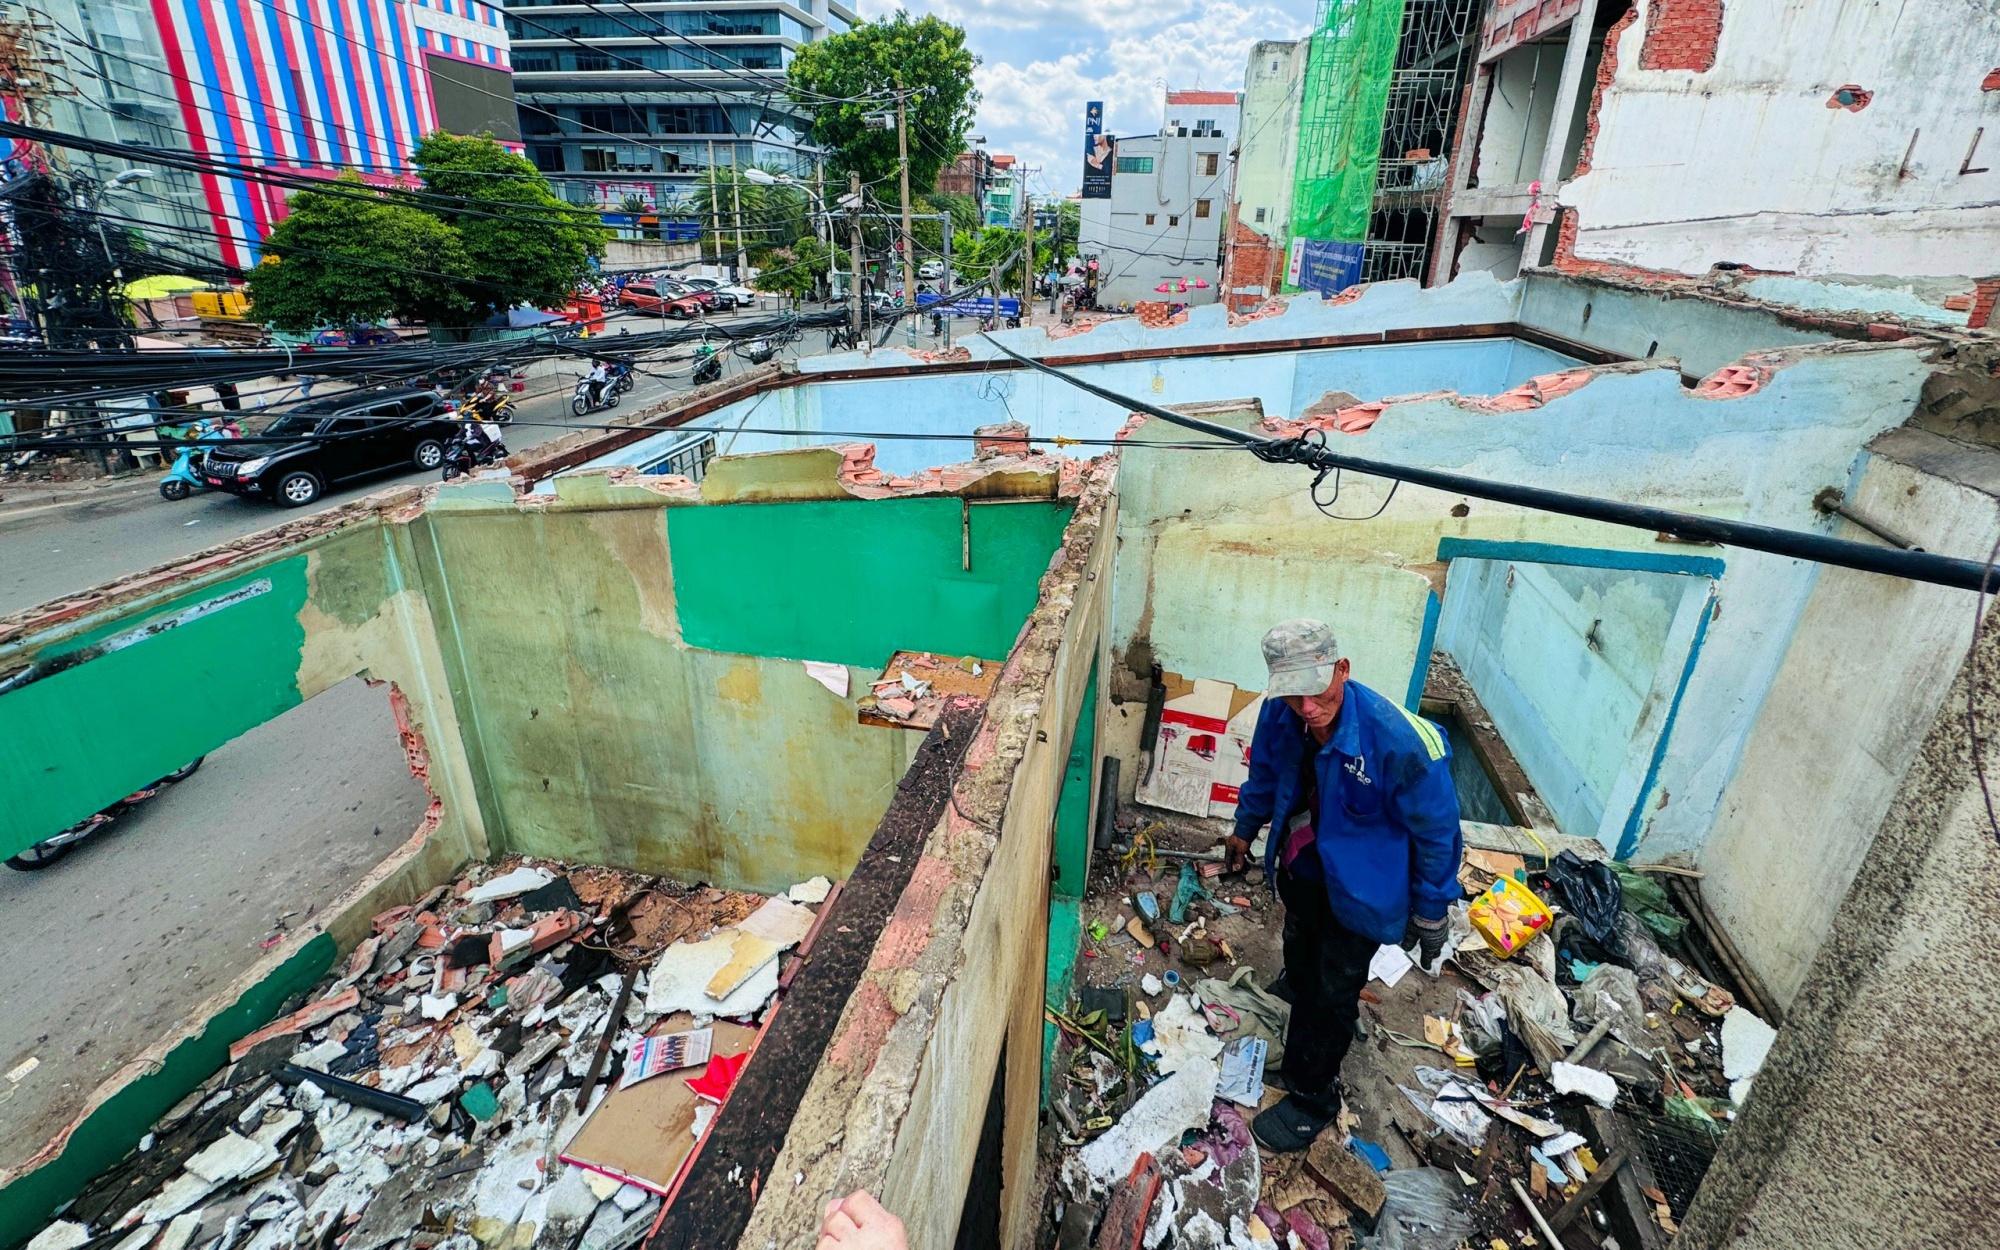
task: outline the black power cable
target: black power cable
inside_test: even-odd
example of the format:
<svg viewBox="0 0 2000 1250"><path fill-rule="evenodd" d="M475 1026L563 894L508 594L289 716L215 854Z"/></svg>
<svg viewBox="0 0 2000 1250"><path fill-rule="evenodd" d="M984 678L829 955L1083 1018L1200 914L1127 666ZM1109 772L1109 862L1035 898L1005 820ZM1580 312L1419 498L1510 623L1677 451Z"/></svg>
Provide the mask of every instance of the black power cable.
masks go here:
<svg viewBox="0 0 2000 1250"><path fill-rule="evenodd" d="M1720 544L1986 594L2000 589L2000 569L1991 563L1857 543L1822 535L1541 488L1492 481L1471 476L1344 455L1304 438L1272 439L1185 415L1096 385L1010 349L983 335L998 351L1020 363L1122 407L1242 445L1265 462L1298 464L1318 470L1345 470L1465 496L1666 534L1688 541Z"/></svg>

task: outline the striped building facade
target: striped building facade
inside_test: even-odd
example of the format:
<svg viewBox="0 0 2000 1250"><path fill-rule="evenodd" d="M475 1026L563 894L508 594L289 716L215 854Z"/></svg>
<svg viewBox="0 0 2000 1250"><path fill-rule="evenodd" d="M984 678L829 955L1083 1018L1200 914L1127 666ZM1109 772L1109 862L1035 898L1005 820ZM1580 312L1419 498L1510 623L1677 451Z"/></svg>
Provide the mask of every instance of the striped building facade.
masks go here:
<svg viewBox="0 0 2000 1250"><path fill-rule="evenodd" d="M440 129L463 134L488 133L516 148L519 141L509 41L501 9L477 0L58 0L54 19L70 73L74 129L150 146L170 146L221 162L326 178L352 171L374 181L408 178L410 153L422 136ZM160 221L178 246L244 269L257 263L257 244L286 214L285 189L215 174L163 174L145 183L123 211Z"/></svg>

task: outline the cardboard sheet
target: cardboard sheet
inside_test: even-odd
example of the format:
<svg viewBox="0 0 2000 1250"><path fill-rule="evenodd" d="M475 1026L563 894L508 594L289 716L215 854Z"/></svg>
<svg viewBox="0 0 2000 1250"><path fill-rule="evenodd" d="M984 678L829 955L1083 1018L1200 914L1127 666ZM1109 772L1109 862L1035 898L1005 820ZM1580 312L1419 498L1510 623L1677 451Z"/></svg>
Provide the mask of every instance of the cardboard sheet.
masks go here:
<svg viewBox="0 0 2000 1250"><path fill-rule="evenodd" d="M685 1084L706 1074L707 1064L658 1076L606 1095L560 1157L564 1162L608 1175L658 1193L666 1194L696 1143L692 1130L699 1099ZM712 1058L732 1056L750 1051L760 1031L718 1020L714 1025ZM653 1035L686 1031L694 1028L693 1016L678 1012L659 1021Z"/></svg>
<svg viewBox="0 0 2000 1250"><path fill-rule="evenodd" d="M1163 676L1169 695L1163 706L1158 737L1149 771L1138 787L1139 802L1195 816L1227 818L1234 816L1238 789L1248 773L1248 752L1262 704L1261 695L1238 689L1229 683L1203 678L1188 680L1170 673Z"/></svg>

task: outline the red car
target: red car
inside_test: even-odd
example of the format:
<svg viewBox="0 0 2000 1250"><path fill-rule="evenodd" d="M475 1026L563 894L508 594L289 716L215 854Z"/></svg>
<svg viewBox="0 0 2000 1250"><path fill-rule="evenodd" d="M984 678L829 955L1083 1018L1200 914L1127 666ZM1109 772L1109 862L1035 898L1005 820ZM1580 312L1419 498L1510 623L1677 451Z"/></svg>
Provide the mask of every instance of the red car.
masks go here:
<svg viewBox="0 0 2000 1250"><path fill-rule="evenodd" d="M718 299L715 291L702 288L678 279L654 279L655 285L662 286L670 293L677 296L684 296L698 300L704 310L711 310L717 305Z"/></svg>
<svg viewBox="0 0 2000 1250"><path fill-rule="evenodd" d="M679 319L693 319L702 316L704 306L694 296L678 292L669 287L658 287L651 279L628 282L619 294L617 302L620 306L642 312L660 314Z"/></svg>

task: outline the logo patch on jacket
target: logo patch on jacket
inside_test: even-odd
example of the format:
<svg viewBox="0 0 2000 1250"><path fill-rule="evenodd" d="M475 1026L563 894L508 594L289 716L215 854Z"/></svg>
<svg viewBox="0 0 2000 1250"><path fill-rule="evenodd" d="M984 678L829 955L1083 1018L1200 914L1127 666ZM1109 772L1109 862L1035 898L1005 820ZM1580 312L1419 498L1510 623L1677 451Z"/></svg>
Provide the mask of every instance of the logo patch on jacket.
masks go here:
<svg viewBox="0 0 2000 1250"><path fill-rule="evenodd" d="M1356 780L1361 785L1372 785L1372 780L1365 771L1365 756L1356 756L1346 762L1343 766Z"/></svg>

